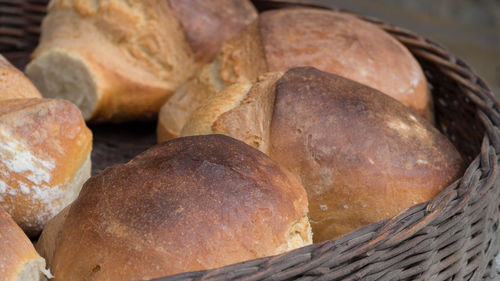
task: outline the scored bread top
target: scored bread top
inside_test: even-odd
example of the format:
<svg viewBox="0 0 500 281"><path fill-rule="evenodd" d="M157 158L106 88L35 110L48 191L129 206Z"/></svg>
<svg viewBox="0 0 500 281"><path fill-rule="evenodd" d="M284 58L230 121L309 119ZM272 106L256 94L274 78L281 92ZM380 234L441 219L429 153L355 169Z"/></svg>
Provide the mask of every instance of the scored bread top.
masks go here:
<svg viewBox="0 0 500 281"><path fill-rule="evenodd" d="M429 123L398 101L373 89L339 76L310 67L298 67L283 73L272 73L262 77L248 92L222 91L207 101L205 105L195 112L182 131L183 136L201 133L221 133L237 138L263 151L298 177L308 192L311 223L316 242L339 236L367 224L391 217L406 208L431 199L460 176L463 166L463 160L451 142ZM234 103L230 109L219 110L226 100L231 99L233 95L240 95L239 103ZM218 113L216 118L207 113Z"/></svg>
<svg viewBox="0 0 500 281"><path fill-rule="evenodd" d="M207 66L193 79L172 95L171 99L163 106L159 114L158 129L158 143L179 136L181 129L189 119L191 114L208 99L232 83L255 82L259 76L266 72L276 72L285 71L293 67L312 66L324 71L336 74L366 85L395 98L432 123L434 121L432 100L425 76L419 64L407 49L398 41L379 27L347 14L333 11L305 8L295 8L266 11L262 13L257 21L250 24L238 34L225 42L213 63Z"/></svg>
<svg viewBox="0 0 500 281"><path fill-rule="evenodd" d="M175 139L164 144L153 147L126 164L113 166L88 180L77 199L70 208L60 234L51 268L57 280L72 280L84 277L88 280L142 280L181 272L213 268L245 260L279 253L307 244L310 240L306 215L308 210L306 192L292 175L262 153L234 139L219 135L210 135Z"/></svg>
<svg viewBox="0 0 500 281"><path fill-rule="evenodd" d="M142 1L129 1L55 0L50 2L47 15L43 21L40 42L32 55L33 59L27 66L26 71L45 97L69 99L81 109L85 119L99 121L120 121L153 118L172 93L197 72L204 64L213 59L223 41L232 36L257 17L257 13L248 0L224 0L210 1L192 0L164 1L160 0Z"/></svg>

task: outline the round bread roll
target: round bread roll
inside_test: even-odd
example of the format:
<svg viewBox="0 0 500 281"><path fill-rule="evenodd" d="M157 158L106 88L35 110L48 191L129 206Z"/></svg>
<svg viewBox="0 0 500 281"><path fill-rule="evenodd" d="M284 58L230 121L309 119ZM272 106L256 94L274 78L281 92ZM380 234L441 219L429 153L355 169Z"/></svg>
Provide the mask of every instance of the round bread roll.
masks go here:
<svg viewBox="0 0 500 281"><path fill-rule="evenodd" d="M90 153L92 145L92 136L90 131L86 126L78 109L68 101L48 99L12 99L0 101L0 206L6 210L27 234L31 236L39 234L46 222L76 198L84 182L90 175Z"/></svg>
<svg viewBox="0 0 500 281"><path fill-rule="evenodd" d="M35 250L32 243L20 228L12 219L7 212L0 207L0 280L5 281L37 281L46 280L46 277L52 277L49 271L45 269L45 261Z"/></svg>
<svg viewBox="0 0 500 281"><path fill-rule="evenodd" d="M216 59L211 65L207 65L196 77L181 88L167 101L160 111L158 126L158 141L161 142L179 136L180 131L195 110L204 103L206 99L233 83L249 81L254 82L259 75L265 72L285 71L292 67L303 66L312 66L324 71L339 75L376 89L398 100L429 121L433 121L432 100L423 71L417 61L405 47L386 32L374 25L347 14L333 11L305 8L269 10L261 14L258 20L248 26L239 34L225 43Z"/></svg>
<svg viewBox="0 0 500 281"><path fill-rule="evenodd" d="M298 177L308 193L311 223L315 242L334 238L368 224L392 217L406 208L431 199L460 176L463 170L462 158L450 141L425 120L396 100L373 89L344 78L309 67L289 69L285 74L275 73L269 74L251 87L242 82L219 93L194 113L182 131L182 135L203 134L225 134L241 140L263 151ZM234 105L227 106L232 100Z"/></svg>
<svg viewBox="0 0 500 281"><path fill-rule="evenodd" d="M0 54L0 100L6 99L27 98L41 98L41 95L35 87L27 77L20 71L13 66Z"/></svg>
<svg viewBox="0 0 500 281"><path fill-rule="evenodd" d="M33 59L25 70L44 97L68 99L78 106L86 120L107 121L122 121L131 119L156 117L160 107L171 94L205 64L213 60L223 41L232 36L257 17L257 13L249 0L227 0L205 1L200 0L138 1L127 1L113 0L107 1L81 0L75 1L55 0L50 2L47 15L43 22L40 44L32 55Z"/></svg>
<svg viewBox="0 0 500 281"><path fill-rule="evenodd" d="M241 142L226 136L212 135L181 138L153 147L127 163L110 167L86 182L79 196L66 211L49 223L42 233L43 242L39 246L40 253L48 253L51 263L51 270L57 280L145 280L182 272L214 268L250 259L277 254L310 244L312 240L307 214L308 210L306 191L290 173L278 165L264 154Z"/></svg>

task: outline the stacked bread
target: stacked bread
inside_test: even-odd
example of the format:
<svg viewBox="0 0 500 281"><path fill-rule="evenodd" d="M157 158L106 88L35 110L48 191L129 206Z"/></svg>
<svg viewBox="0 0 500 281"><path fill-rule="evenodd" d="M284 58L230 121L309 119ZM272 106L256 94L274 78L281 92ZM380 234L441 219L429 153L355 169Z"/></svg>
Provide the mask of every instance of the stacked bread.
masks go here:
<svg viewBox="0 0 500 281"><path fill-rule="evenodd" d="M167 102L160 111L157 130L159 142L177 137L192 113L210 97L231 84L238 82L253 82L265 72L285 71L290 68L298 66L310 66L345 77L378 90L398 100L415 111L429 121L433 121L432 106L432 99L422 70L417 62L404 46L378 27L347 14L326 10L297 8L266 11L254 22L236 36L226 42L213 63L204 67L197 77L179 89Z"/></svg>
<svg viewBox="0 0 500 281"><path fill-rule="evenodd" d="M0 203L28 234L37 234L46 223L36 248L45 257L56 280L144 280L182 272L215 268L250 259L282 253L312 243L334 238L368 224L388 218L411 206L431 199L460 176L463 168L462 158L449 140L433 127L432 98L422 69L404 46L382 30L353 16L333 11L299 8L268 11L258 16L250 2L233 0L129 1L53 0L43 23L41 40L26 71L45 97L62 97L76 104L79 110L68 102L52 99L31 98L27 90L22 99L13 99L9 93L0 104ZM82 118L94 121L123 121L150 118L158 113L158 140L165 143L153 147L126 164L116 165L89 179L91 135Z"/></svg>

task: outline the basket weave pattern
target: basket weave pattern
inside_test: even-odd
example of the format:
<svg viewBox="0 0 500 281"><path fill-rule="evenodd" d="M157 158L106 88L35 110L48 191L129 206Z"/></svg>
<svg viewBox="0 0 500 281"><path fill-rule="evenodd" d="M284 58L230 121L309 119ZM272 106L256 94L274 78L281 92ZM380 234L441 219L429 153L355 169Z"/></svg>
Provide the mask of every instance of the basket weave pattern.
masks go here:
<svg viewBox="0 0 500 281"><path fill-rule="evenodd" d="M462 178L447 188L433 200L412 207L393 218L370 225L339 239L316 244L274 257L263 258L211 270L185 273L156 280L227 280L231 279L250 280L460 280L491 280L495 277L494 258L500 249L500 181L498 175L500 144L500 105L484 81L474 73L466 63L438 44L411 32L375 19L358 16L379 26L405 45L421 64L431 87L434 100L437 126L446 134L470 164ZM32 50L36 44L46 1L30 1L0 0L0 52L20 67L26 63ZM282 8L290 4L285 1L254 1L260 9Z"/></svg>

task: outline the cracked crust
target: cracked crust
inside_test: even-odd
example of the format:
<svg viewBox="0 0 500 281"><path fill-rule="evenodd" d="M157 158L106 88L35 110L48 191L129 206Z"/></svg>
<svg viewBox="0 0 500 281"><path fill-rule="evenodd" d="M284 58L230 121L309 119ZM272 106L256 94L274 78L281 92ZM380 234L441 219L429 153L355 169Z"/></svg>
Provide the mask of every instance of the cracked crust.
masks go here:
<svg viewBox="0 0 500 281"><path fill-rule="evenodd" d="M381 29L371 24L342 13L313 9L298 8L267 11L261 14L258 21L251 24L238 35L224 44L211 69L211 79L206 79L207 75L203 72L189 82L179 91L174 94L171 102L167 102L160 113L158 127L158 141L161 142L178 136L181 129L189 119L191 114L219 91L234 83L247 82L255 82L258 76L266 72L274 72L285 71L293 67L312 66L324 71L339 75L376 89L400 101L432 123L434 118L432 100L423 71L411 54L404 46ZM185 102L177 103L181 98Z"/></svg>
<svg viewBox="0 0 500 281"><path fill-rule="evenodd" d="M158 126L158 142L163 142L179 136L183 127L197 108L201 106L208 100L226 87L235 83L242 83L255 82L260 75L266 71L267 67L265 61L264 54L259 34L258 21L255 20L236 36L228 40L222 47L214 62L204 67L200 73L193 79L188 82L172 96L172 97L162 108L159 115Z"/></svg>
<svg viewBox="0 0 500 281"><path fill-rule="evenodd" d="M27 67L26 72L45 97L69 99L81 109L86 120L103 121L119 121L154 118L161 107L177 88L195 74L219 46L220 42L215 42L208 46L200 46L215 28L222 33L215 36L216 40L223 40L238 31L255 17L256 13L248 4L246 9L236 9L232 0L220 0L202 5L200 1L139 1L135 0L129 1L55 0L50 2L49 11L43 22L40 44L32 55L33 59ZM229 3L233 5L223 7L223 13L213 15L217 5L225 5ZM189 20L194 14L197 19L204 19L207 23L202 24ZM196 9L189 11L185 4L196 4ZM233 13L240 15L236 20L230 17Z"/></svg>
<svg viewBox="0 0 500 281"><path fill-rule="evenodd" d="M433 119L432 97L428 88L426 79L420 66L416 60L402 44L380 28L370 23L363 21L345 13L314 9L283 9L263 12L260 21L260 31L269 71L285 71L293 67L306 66L311 66L323 71L338 75L375 89L394 98L407 106L432 123Z"/></svg>
<svg viewBox="0 0 500 281"><path fill-rule="evenodd" d="M44 232L59 233L51 268L57 280L145 280L182 272L214 268L246 260L280 253L311 243L311 234L307 216L307 198L305 190L289 172L279 166L264 154L234 139L220 135L208 135L175 139L147 150L128 163L111 167L87 181L79 197L70 207L62 227L61 222L48 225Z"/></svg>
<svg viewBox="0 0 500 281"><path fill-rule="evenodd" d="M203 110L198 111L192 116L202 119L202 123L214 133L223 133L257 147L297 176L308 192L311 222L315 243L339 236L365 225L388 218L409 207L431 199L460 176L463 168L462 158L449 140L422 118L396 100L373 89L344 78L309 67L292 68L284 74L270 74L254 85L238 105L222 113L211 125L203 123L208 120L207 114L220 111L222 102L235 93L223 91L215 98L207 102ZM192 118L185 128L192 127L197 121Z"/></svg>

